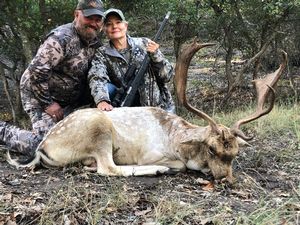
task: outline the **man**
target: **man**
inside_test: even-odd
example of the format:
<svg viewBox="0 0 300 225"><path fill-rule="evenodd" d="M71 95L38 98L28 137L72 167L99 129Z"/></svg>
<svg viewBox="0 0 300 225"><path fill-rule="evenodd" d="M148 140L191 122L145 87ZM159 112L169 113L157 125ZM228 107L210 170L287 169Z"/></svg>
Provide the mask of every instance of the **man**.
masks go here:
<svg viewBox="0 0 300 225"><path fill-rule="evenodd" d="M22 153L29 154L33 153L43 137L55 123L61 120L76 108L83 104L85 90L87 87L87 73L96 48L100 46L98 35L101 30L102 24L102 18L104 14L103 5L100 0L79 0L78 4L74 12L74 19L73 23L66 24L58 27L50 32L44 42L40 47L36 55L22 76L20 84L21 94L21 100L25 111L30 117L32 124L32 131L23 130L4 122L0 121L0 141L2 141L9 147Z"/></svg>
<svg viewBox="0 0 300 225"><path fill-rule="evenodd" d="M122 12L117 9L110 9L105 12L104 27L104 32L109 40L108 44L98 49L96 53L90 70L88 76L91 91L98 109L109 111L113 109L113 102L114 100L112 91L110 91L110 87L122 88L128 84L128 80L133 79L130 77L126 77L126 72L130 66L135 66L137 71L140 67L144 58L148 54L150 58L150 65L148 70L145 74L136 94L134 102L132 106L154 106L163 108L167 111L174 112L175 110L173 99L165 83L170 81L173 76L173 67L164 56L159 49L159 45L148 38L138 38L130 37L127 33L128 24Z"/></svg>

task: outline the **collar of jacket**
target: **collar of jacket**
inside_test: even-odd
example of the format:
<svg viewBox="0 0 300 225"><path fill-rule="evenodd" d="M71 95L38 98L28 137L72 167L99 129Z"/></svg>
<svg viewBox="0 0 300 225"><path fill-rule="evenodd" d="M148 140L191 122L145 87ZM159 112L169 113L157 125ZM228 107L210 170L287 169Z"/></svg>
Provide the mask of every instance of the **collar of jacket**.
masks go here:
<svg viewBox="0 0 300 225"><path fill-rule="evenodd" d="M121 55L113 45L110 40L109 43L105 45L105 54L106 54L112 57L117 57L122 59L128 63L126 59ZM127 34L126 36L127 38L127 42L130 48L132 49L134 47L134 43L132 38Z"/></svg>

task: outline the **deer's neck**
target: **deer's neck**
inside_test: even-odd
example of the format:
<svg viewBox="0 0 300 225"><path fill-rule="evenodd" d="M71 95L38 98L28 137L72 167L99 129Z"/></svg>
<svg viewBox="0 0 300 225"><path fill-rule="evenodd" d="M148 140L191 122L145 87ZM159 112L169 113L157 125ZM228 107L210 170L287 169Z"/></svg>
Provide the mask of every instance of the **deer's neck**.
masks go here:
<svg viewBox="0 0 300 225"><path fill-rule="evenodd" d="M173 128L170 131L170 140L172 141L172 145L173 151L177 158L186 163L189 159L193 158L197 154L199 154L199 151L202 151L204 145L205 145L204 141L206 138L210 130L209 126L205 127L201 127L194 125L191 124L184 120L182 120L177 123L173 124Z"/></svg>

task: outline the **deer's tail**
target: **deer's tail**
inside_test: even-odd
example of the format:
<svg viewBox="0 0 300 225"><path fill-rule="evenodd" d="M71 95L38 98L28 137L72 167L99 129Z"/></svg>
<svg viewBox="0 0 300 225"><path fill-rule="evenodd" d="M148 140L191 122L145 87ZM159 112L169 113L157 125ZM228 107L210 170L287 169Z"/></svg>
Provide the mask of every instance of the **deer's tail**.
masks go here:
<svg viewBox="0 0 300 225"><path fill-rule="evenodd" d="M39 151L36 151L34 156L33 156L25 161L19 161L16 159L12 159L10 155L9 151L7 151L7 162L11 165L15 166L17 169L20 168L28 168L32 167L33 168L38 165L40 164L41 159L41 155Z"/></svg>

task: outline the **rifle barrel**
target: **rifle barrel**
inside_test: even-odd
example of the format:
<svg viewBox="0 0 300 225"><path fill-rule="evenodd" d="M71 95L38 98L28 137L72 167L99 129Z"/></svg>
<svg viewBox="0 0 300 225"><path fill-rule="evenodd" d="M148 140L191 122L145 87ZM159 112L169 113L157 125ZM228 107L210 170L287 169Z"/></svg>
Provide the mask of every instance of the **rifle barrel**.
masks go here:
<svg viewBox="0 0 300 225"><path fill-rule="evenodd" d="M170 16L171 12L169 11L168 11L160 27L153 40L154 42L158 41L165 26L165 25L167 22Z"/></svg>

